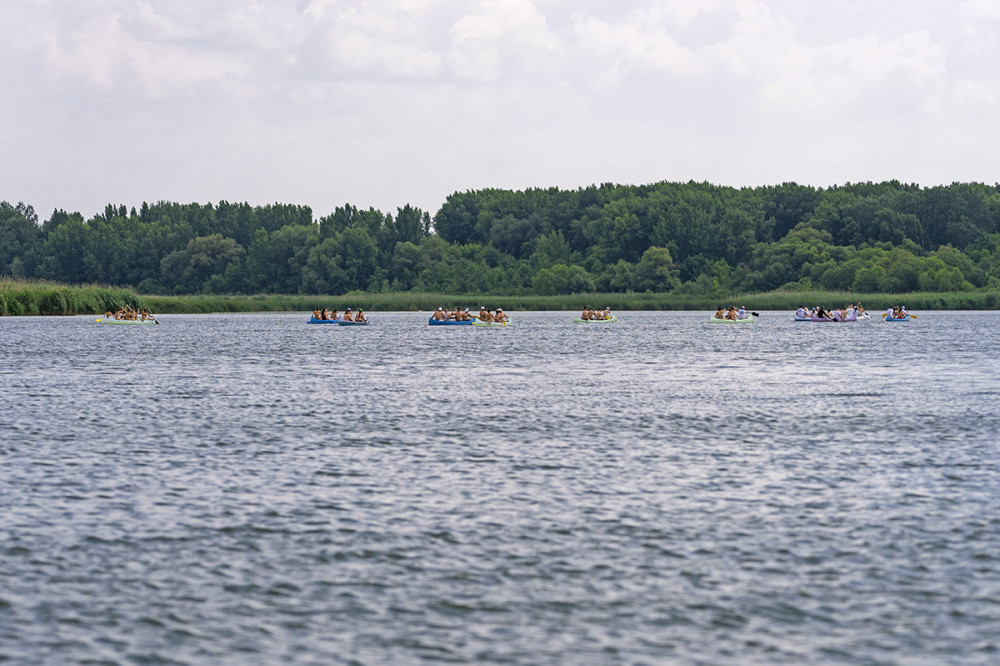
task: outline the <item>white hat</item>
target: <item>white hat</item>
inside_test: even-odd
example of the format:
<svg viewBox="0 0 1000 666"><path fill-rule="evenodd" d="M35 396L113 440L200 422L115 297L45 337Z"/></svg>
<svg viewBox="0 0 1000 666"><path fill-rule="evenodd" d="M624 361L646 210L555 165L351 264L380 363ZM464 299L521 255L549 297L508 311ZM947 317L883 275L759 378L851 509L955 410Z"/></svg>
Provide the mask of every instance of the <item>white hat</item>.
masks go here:
<svg viewBox="0 0 1000 666"><path fill-rule="evenodd" d="M438 306L437 311L442 311L442 309L443 308L439 307Z"/></svg>
<svg viewBox="0 0 1000 666"><path fill-rule="evenodd" d="M470 310L469 308L465 308L464 312L469 312Z"/></svg>

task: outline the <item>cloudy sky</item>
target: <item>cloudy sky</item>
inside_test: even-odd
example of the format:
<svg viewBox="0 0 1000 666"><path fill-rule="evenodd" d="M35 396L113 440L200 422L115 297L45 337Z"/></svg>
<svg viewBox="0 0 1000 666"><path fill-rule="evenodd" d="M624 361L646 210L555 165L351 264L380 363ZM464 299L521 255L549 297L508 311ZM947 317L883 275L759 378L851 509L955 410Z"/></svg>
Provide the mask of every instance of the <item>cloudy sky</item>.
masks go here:
<svg viewBox="0 0 1000 666"><path fill-rule="evenodd" d="M1000 167L1000 0L320 0L0 0L0 200L32 204L43 220L57 207L91 216L112 202L137 206L144 201L290 203L309 204L318 218L345 203L391 211L410 202L434 214L449 193L479 188L576 187L605 182L707 181L736 187L796 182L818 186L891 178L928 186L959 181L998 182Z"/></svg>

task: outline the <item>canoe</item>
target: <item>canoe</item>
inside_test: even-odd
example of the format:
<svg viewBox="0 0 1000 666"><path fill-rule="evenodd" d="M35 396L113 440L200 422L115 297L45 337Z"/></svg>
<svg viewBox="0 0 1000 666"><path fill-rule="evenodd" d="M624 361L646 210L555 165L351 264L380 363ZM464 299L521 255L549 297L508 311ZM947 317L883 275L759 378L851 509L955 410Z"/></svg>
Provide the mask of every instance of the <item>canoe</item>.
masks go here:
<svg viewBox="0 0 1000 666"><path fill-rule="evenodd" d="M795 316L794 321L799 322L810 322L813 320L809 317L802 318L800 317L796 317Z"/></svg>
<svg viewBox="0 0 1000 666"><path fill-rule="evenodd" d="M820 318L814 316L808 321L817 322L830 322L834 323L841 322L857 322L857 317L851 318L840 319L826 318Z"/></svg>
<svg viewBox="0 0 1000 666"><path fill-rule="evenodd" d="M311 324L329 324L336 325L342 322L342 319L322 320L311 317L308 323Z"/></svg>
<svg viewBox="0 0 1000 666"><path fill-rule="evenodd" d="M155 325L160 323L156 319L136 320L123 320L99 318L95 322L110 325Z"/></svg>
<svg viewBox="0 0 1000 666"><path fill-rule="evenodd" d="M756 318L751 316L745 319L719 319L714 317L710 317L710 323L725 323L729 324L752 323Z"/></svg>
<svg viewBox="0 0 1000 666"><path fill-rule="evenodd" d="M435 320L432 316L427 323L432 326L453 326L457 325L462 326L470 326L474 324L475 319L465 320L466 321L446 320Z"/></svg>
<svg viewBox="0 0 1000 666"><path fill-rule="evenodd" d="M616 323L618 320L617 315L613 315L610 319L583 319L579 317L574 318L573 321L575 323L598 324L605 324Z"/></svg>
<svg viewBox="0 0 1000 666"><path fill-rule="evenodd" d="M897 318L885 317L885 321L888 322L894 322L909 321L910 317L908 315L907 317L901 318Z"/></svg>
<svg viewBox="0 0 1000 666"><path fill-rule="evenodd" d="M340 326L365 326L369 324L368 320L360 322L354 321L339 320L337 323Z"/></svg>
<svg viewBox="0 0 1000 666"><path fill-rule="evenodd" d="M473 320L473 325L477 327L502 327L507 326L510 322L510 320L502 323L491 322L487 322L477 319Z"/></svg>

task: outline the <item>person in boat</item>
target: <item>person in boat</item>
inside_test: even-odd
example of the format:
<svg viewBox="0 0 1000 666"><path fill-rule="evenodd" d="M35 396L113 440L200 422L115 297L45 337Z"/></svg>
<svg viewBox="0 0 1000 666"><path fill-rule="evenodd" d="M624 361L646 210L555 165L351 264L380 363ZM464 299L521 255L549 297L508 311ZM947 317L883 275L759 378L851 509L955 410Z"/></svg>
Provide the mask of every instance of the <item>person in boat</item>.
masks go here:
<svg viewBox="0 0 1000 666"><path fill-rule="evenodd" d="M109 309L105 312L104 317L105 319L109 319L114 317L114 313Z"/></svg>
<svg viewBox="0 0 1000 666"><path fill-rule="evenodd" d="M737 319L742 320L747 319L749 315L748 314L745 306L741 306L741 308L737 311L736 316Z"/></svg>
<svg viewBox="0 0 1000 666"><path fill-rule="evenodd" d="M733 320L735 321L737 317L736 315L737 313L735 306L731 306L728 310L725 315L725 319Z"/></svg>
<svg viewBox="0 0 1000 666"><path fill-rule="evenodd" d="M358 323L365 323L368 321L363 309L359 308L356 313L354 317L354 321Z"/></svg>
<svg viewBox="0 0 1000 666"><path fill-rule="evenodd" d="M443 321L448 318L444 311L442 307L440 307L433 313L432 318L436 321Z"/></svg>
<svg viewBox="0 0 1000 666"><path fill-rule="evenodd" d="M354 321L354 316L350 307L346 308L342 318L344 322L345 321Z"/></svg>
<svg viewBox="0 0 1000 666"><path fill-rule="evenodd" d="M585 321L590 319L591 313L591 309L585 305L580 315L580 319Z"/></svg>
<svg viewBox="0 0 1000 666"><path fill-rule="evenodd" d="M854 308L858 316L860 316L864 314L866 314L866 312L863 306L860 301L854 306Z"/></svg>
<svg viewBox="0 0 1000 666"><path fill-rule="evenodd" d="M821 319L825 319L830 317L829 313L821 306L817 306L814 311L812 316Z"/></svg>
<svg viewBox="0 0 1000 666"><path fill-rule="evenodd" d="M460 314L460 321L471 321L473 317L472 316L469 308L465 308Z"/></svg>
<svg viewBox="0 0 1000 666"><path fill-rule="evenodd" d="M857 318L857 312L853 305L849 304L844 311L845 319L850 320Z"/></svg>
<svg viewBox="0 0 1000 666"><path fill-rule="evenodd" d="M312 312L312 318L315 320L320 320L322 315L319 309L320 308L314 308Z"/></svg>
<svg viewBox="0 0 1000 666"><path fill-rule="evenodd" d="M610 307L606 306L603 313L604 317L605 320L609 320L612 319L612 315Z"/></svg>
<svg viewBox="0 0 1000 666"><path fill-rule="evenodd" d="M726 312L725 308L720 306L716 311L713 316L713 318L718 319L726 319Z"/></svg>
<svg viewBox="0 0 1000 666"><path fill-rule="evenodd" d="M339 316L338 311L337 309L332 309L329 313L329 319L332 320L337 320Z"/></svg>
<svg viewBox="0 0 1000 666"><path fill-rule="evenodd" d="M804 307L800 306L796 311L795 316L798 319L803 319L809 316Z"/></svg>
<svg viewBox="0 0 1000 666"><path fill-rule="evenodd" d="M496 323L505 323L508 319L506 315L501 308L497 308L496 312L493 317L493 321Z"/></svg>
<svg viewBox="0 0 1000 666"><path fill-rule="evenodd" d="M480 321L488 323L493 323L493 315L489 309L484 309L481 313L480 317Z"/></svg>

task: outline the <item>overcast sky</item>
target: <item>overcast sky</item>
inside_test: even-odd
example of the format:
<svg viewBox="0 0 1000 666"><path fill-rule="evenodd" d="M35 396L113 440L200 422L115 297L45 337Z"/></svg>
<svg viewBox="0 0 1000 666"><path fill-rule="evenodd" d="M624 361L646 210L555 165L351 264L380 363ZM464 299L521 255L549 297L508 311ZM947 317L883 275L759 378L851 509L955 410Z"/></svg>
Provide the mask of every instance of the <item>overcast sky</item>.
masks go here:
<svg viewBox="0 0 1000 666"><path fill-rule="evenodd" d="M138 207L143 201L286 203L309 204L318 218L345 203L392 212L409 202L433 214L454 191L483 188L578 187L605 182L705 181L739 187L796 182L818 186L893 179L929 186L960 181L997 182L1000 168L1000 0L662 0L261 0L0 0L0 200L32 204L43 220L57 207L91 216L112 202Z"/></svg>

